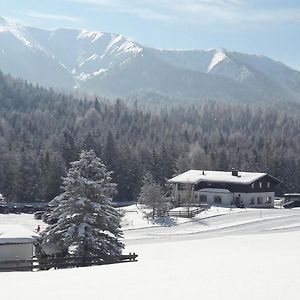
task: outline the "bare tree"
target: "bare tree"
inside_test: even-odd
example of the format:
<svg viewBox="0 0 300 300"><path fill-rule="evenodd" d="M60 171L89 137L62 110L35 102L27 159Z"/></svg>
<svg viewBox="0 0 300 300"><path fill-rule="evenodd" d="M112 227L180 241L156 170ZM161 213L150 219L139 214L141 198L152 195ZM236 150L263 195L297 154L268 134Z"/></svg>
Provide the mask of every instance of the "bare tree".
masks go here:
<svg viewBox="0 0 300 300"><path fill-rule="evenodd" d="M143 184L138 198L138 202L152 209L152 215L153 219L156 215L158 215L161 210L166 206L165 200L162 189L159 184L156 183L151 173L148 172L144 177L143 180Z"/></svg>

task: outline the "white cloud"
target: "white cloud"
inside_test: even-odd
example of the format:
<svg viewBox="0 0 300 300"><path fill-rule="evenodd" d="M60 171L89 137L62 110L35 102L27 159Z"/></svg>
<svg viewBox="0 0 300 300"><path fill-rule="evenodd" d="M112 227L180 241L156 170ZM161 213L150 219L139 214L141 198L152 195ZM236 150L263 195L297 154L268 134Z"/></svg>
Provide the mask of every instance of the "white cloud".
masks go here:
<svg viewBox="0 0 300 300"><path fill-rule="evenodd" d="M172 21L179 21L187 23L193 23L208 24L212 23L217 24L237 24L244 23L244 25L254 24L260 22L268 23L289 22L300 22L300 9L297 9L288 7L284 9L268 8L251 7L251 1L247 0L126 0L65 0L65 1L81 3L87 5L91 5L108 10L133 15L145 19Z"/></svg>
<svg viewBox="0 0 300 300"><path fill-rule="evenodd" d="M22 12L21 15L33 18L41 19L45 20L62 21L77 23L79 23L81 19L79 17L75 17L66 15L59 15L55 14L43 13L35 11L24 11L26 12Z"/></svg>
<svg viewBox="0 0 300 300"><path fill-rule="evenodd" d="M150 1L146 0L144 1L130 0L125 2L118 0L107 0L109 1L103 0L64 0L70 2L75 2L87 5L90 5L104 9L120 13L126 13L124 14L134 15L143 19L160 20L168 20L171 18L169 14L162 11L161 12L158 5L159 1Z"/></svg>

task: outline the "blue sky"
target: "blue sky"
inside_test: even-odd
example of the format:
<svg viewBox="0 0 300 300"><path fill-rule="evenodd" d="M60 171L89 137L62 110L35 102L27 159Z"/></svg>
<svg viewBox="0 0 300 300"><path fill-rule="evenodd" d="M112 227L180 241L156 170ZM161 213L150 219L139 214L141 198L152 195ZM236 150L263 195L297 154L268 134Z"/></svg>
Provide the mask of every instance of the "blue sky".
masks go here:
<svg viewBox="0 0 300 300"><path fill-rule="evenodd" d="M300 70L300 0L294 0L8 0L0 0L0 14L24 24L46 28L53 28L64 27L81 28L120 33L133 38L144 45L162 48L209 48L222 47L232 50L248 53L262 54L283 62L292 67Z"/></svg>

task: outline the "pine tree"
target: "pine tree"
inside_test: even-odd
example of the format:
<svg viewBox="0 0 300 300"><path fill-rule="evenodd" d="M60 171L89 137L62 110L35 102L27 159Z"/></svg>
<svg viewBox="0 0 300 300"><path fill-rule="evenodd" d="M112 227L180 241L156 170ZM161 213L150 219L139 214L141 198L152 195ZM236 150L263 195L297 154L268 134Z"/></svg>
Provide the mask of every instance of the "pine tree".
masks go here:
<svg viewBox="0 0 300 300"><path fill-rule="evenodd" d="M111 196L116 193L116 184L111 182L111 172L107 171L106 167L102 162L95 154L93 150L81 152L79 161L72 162L66 178L63 178L63 193L57 197L53 199L51 203L56 207L48 218L58 220L57 224L49 225L42 234L41 239L41 246L53 248L58 252L69 252L69 254L82 256L91 255L99 256L104 255L119 255L124 245L119 240L122 236L120 225L120 213L111 206Z"/></svg>
<svg viewBox="0 0 300 300"><path fill-rule="evenodd" d="M143 204L147 207L151 209L152 209L152 217L154 218L166 205L162 190L160 185L156 183L151 173L149 172L144 176L143 180L143 184L138 198L138 203Z"/></svg>

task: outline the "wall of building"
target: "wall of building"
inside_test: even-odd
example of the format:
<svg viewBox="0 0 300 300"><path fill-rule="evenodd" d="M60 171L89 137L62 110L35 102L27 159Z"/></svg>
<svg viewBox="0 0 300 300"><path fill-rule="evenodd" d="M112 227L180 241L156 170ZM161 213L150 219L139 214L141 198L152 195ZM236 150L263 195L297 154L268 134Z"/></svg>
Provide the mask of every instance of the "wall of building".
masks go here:
<svg viewBox="0 0 300 300"><path fill-rule="evenodd" d="M286 203L290 201L300 201L300 194L286 194L285 193L284 198L285 196L284 203Z"/></svg>
<svg viewBox="0 0 300 300"><path fill-rule="evenodd" d="M270 208L274 207L274 192L265 192L257 193L259 192L255 193L234 193L234 199L236 199L236 197L239 197L241 203L246 207L251 207L256 208L254 207L265 208Z"/></svg>
<svg viewBox="0 0 300 300"><path fill-rule="evenodd" d="M177 200L177 205L180 206L185 203L190 202L196 202L192 200L194 199L193 194L194 192L190 190L180 190L176 189L175 196L176 202ZM196 201L197 203L197 200Z"/></svg>
<svg viewBox="0 0 300 300"><path fill-rule="evenodd" d="M22 244L0 244L0 261L6 261L20 259L25 260L29 260L32 258L33 252L33 243L26 243ZM15 264L11 264L13 265L8 265L11 266L15 266ZM21 265L24 266L24 264Z"/></svg>
<svg viewBox="0 0 300 300"><path fill-rule="evenodd" d="M228 182L212 182L202 181L195 185L195 191L200 190L206 188L227 189L233 193L237 192L246 193L252 193L259 192L257 193L266 192L270 192L274 191L276 183L276 182L273 178L268 175L267 175L249 184L230 183Z"/></svg>
<svg viewBox="0 0 300 300"><path fill-rule="evenodd" d="M189 187L185 190L175 188L175 198L177 201L177 205L180 206L185 203L206 203L212 205L223 205L228 206L236 204L237 200L246 207L250 207L269 208L274 207L274 192L267 191L263 192L254 192L250 193L234 192L233 193L228 190L224 189L210 188L206 188L194 191L192 187Z"/></svg>
<svg viewBox="0 0 300 300"><path fill-rule="evenodd" d="M233 193L229 192L228 190L216 189L202 189L204 190L195 191L195 200L196 200L201 203L207 203L211 205L223 205L228 206L232 205L234 197ZM203 196L206 198L206 202L204 201Z"/></svg>

